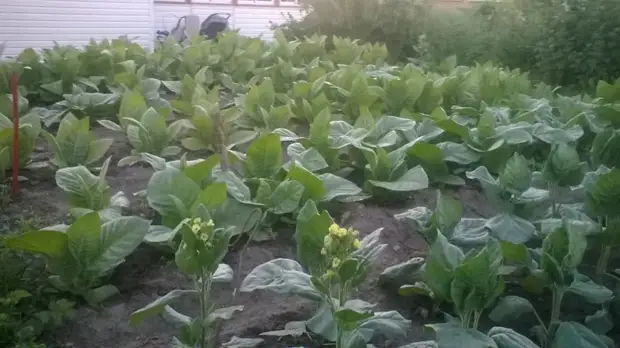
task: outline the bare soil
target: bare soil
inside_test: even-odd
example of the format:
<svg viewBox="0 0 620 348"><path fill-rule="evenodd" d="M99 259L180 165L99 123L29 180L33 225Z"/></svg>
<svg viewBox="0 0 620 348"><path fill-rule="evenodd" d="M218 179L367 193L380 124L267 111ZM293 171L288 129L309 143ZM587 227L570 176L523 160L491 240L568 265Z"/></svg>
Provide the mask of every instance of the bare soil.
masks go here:
<svg viewBox="0 0 620 348"><path fill-rule="evenodd" d="M65 325L50 338L50 347L101 348L150 348L169 347L172 337L179 332L160 318L149 319L137 327L130 327L128 320L131 313L171 290L190 286L186 278L175 268L170 256L148 246L141 246L113 275L111 282L119 288L121 295L104 304L103 308L95 309L84 306L78 308ZM415 311L414 304L377 285L377 277L385 268L417 256L424 256L427 249L426 241L415 231L392 216L414 206L435 206L435 191L430 189L414 193L412 199L387 206L370 203L357 203L346 206L339 220L357 229L364 235L383 227L382 241L388 245L366 283L359 290L359 298L378 305L380 309L397 310L412 321L409 342L426 339L422 329L426 320ZM235 300L235 305L244 305L244 310L223 325L221 336L223 342L232 336L255 337L266 331L282 329L287 322L308 319L315 308L314 304L295 298L289 298L266 293L241 293ZM66 221L67 207L65 194L55 186L53 169L22 172L30 180L22 184L21 196L9 205L6 211L0 213L0 217L36 216L42 227ZM130 213L148 218L153 216L144 200L132 194L145 188L153 170L146 166L119 167L115 165L119 159L129 154L129 149L122 134L116 134L105 129L96 129L97 137L113 137L115 141L108 154L113 157L107 180L113 189L124 192L131 201ZM225 260L234 270L241 268L235 285L216 289L216 299L224 305L230 305L232 288L256 266L275 258L295 258L295 249L291 230L280 231L278 240L250 244L242 256L243 262L239 267L240 250L232 250ZM477 190L465 187L450 193L464 204L466 216L490 216L494 210ZM320 347L319 343L303 338L298 341L290 340L266 340L264 347L288 347L298 345L309 347ZM195 313L196 304L182 299L174 308L185 314ZM42 143L36 156L40 161L50 155L46 145ZM384 342L382 347L394 347L404 342Z"/></svg>

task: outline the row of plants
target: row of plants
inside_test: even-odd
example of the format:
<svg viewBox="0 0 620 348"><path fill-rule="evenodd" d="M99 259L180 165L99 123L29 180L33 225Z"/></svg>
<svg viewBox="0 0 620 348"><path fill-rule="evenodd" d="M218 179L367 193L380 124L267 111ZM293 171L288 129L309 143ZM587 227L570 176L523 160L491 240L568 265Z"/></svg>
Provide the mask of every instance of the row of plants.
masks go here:
<svg viewBox="0 0 620 348"><path fill-rule="evenodd" d="M412 58L434 65L453 55L458 55L460 65L471 65L478 62L492 61L503 66L531 71L538 78L549 83L577 89L587 88L593 90L598 80L614 78L619 75L618 52L620 42L617 38L620 22L614 14L620 9L617 1L611 0L584 1L580 0L528 0L471 2L457 5L444 1L428 0L402 0L386 2L377 0L350 1L301 0L300 5L305 13L303 17L288 15L286 22L275 27L282 29L288 38L293 39L319 34L329 36L345 36L365 42L385 43L389 49L391 61L407 61Z"/></svg>
<svg viewBox="0 0 620 348"><path fill-rule="evenodd" d="M290 42L277 32L275 42L265 43L228 32L217 42L195 40L185 48L169 41L152 53L135 54L136 60L112 61L113 75L102 74L96 90L86 92L73 80L72 93L47 108L29 108L25 96L22 105L22 148L19 161L25 166L40 167L28 157L40 132L55 152L47 165L56 168L56 184L67 193L73 223L25 233L7 240L7 247L45 255L53 287L95 305L119 292L105 280L142 241L173 253L176 265L194 281L195 289L175 290L131 316L133 324L159 312L183 328L176 341L184 347L215 346L221 320L230 319L242 306L214 308L210 295L213 283L234 281L233 269L221 263L231 243L246 235L254 242L276 238L277 224L294 224L298 260L276 259L255 268L240 284L232 283L240 291L266 290L305 297L319 304L319 309L310 319L264 335L299 336L307 333L340 347L361 347L382 335L395 340L405 339L409 322L396 311L374 312L372 304L353 298L354 290L365 280L371 264L385 246L379 242L380 230L359 239L356 231L338 226L326 210L327 204L354 202L376 198L403 198L430 185L459 186L476 179L499 211L491 218L462 218L460 204L440 194L436 211L420 207L397 217L412 220L431 245L427 260L417 258L386 270L384 277L400 283L402 294L430 295L438 309L453 313L446 324L429 324L438 336L436 342L414 343L446 347L461 344L465 338L475 347L552 347L587 339L591 347L607 347L616 312L612 307L614 278L607 265L615 240L613 203L617 198L615 141L620 97L620 83L599 82L596 96L563 97L546 85L533 85L525 74L488 65L457 67L453 58L444 62L441 73L426 71L412 64L400 67L385 65L386 47L339 40L335 50L327 50L321 36ZM96 138L90 130L93 119L106 128L125 134L133 152L115 164L120 167L146 162L155 170L142 194L158 217L153 221L121 214L128 203L123 193L113 194L105 179L111 160L103 160L112 140ZM531 294L550 288L554 306L549 321L541 321L533 340L504 326L478 332L485 310L500 322L533 306L523 297L501 296L510 284L519 284ZM562 298L574 292L601 309L586 318L560 322ZM176 312L169 304L184 295L199 297L200 313L193 318ZM109 59L110 43L92 44L83 51L59 48L53 50ZM595 247L603 240L601 258L593 272L581 261L588 246ZM34 84L21 89L34 105L45 94ZM236 347L262 343L262 339L236 338L223 346ZM138 47L124 41L113 42L125 55ZM12 144L6 140L0 150L9 154L9 164ZM69 100L84 102L78 107Z"/></svg>

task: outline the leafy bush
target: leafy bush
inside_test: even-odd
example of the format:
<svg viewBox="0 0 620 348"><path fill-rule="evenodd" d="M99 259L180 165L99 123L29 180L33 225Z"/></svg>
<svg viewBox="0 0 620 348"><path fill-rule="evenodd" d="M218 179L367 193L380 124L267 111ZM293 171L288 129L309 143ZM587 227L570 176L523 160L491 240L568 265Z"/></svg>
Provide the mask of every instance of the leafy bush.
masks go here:
<svg viewBox="0 0 620 348"><path fill-rule="evenodd" d="M421 33L421 27L415 24L423 20L429 9L426 0L394 0L390 1L368 0L361 1L349 0L302 0L298 1L307 15L299 21L290 15L287 22L279 27L289 39L296 38L309 37L314 34L325 35L330 39L335 36L357 39L363 42L376 42L385 43L391 53L393 59L403 59L414 56L413 45Z"/></svg>

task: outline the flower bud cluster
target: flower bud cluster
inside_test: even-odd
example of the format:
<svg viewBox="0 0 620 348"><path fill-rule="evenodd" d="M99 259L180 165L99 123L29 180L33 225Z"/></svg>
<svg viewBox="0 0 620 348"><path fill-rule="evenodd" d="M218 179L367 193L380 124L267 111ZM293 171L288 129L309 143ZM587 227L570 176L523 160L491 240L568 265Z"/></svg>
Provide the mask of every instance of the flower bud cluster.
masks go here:
<svg viewBox="0 0 620 348"><path fill-rule="evenodd" d="M329 233L324 238L323 248L322 248L321 253L326 259L329 265L329 268L326 275L330 276L333 275L339 268L342 263L348 258L351 253L360 248L360 242L358 238L359 232L351 228L343 228L333 223L329 228Z"/></svg>

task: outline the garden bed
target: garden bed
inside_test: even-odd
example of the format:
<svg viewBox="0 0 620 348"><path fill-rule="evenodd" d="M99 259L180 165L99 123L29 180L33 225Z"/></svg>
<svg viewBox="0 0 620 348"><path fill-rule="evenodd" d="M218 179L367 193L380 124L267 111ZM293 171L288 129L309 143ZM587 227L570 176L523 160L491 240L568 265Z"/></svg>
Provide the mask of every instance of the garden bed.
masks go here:
<svg viewBox="0 0 620 348"><path fill-rule="evenodd" d="M158 348L168 347L178 330L161 318L152 318L138 327L130 327L129 318L132 313L173 289L190 286L188 279L176 268L170 254L144 244L118 268L110 282L121 290L121 295L108 300L100 311L86 306L78 308L63 327L53 334L48 343L51 347L95 347ZM435 206L437 197L433 188L417 192L407 201L385 204L368 202L346 204L339 213L342 225L353 226L364 235L379 228L384 228L381 241L389 246L380 256L370 277L358 291L360 299L377 304L381 310L397 310L411 320L411 341L416 342L429 337L422 330L426 321L414 300L397 296L396 291L378 286L378 276L386 268L416 257L425 257L428 247L426 242L412 226L395 219L394 215L416 206ZM264 332L282 329L287 322L305 320L317 306L297 298L263 293L240 294L234 303L244 305L243 315L234 317L224 325L221 336L224 341L232 336L255 337ZM23 183L20 197L11 203L6 214L11 217L36 216L41 227L65 221L68 208L66 194L55 184L53 170L44 168L22 173L30 179ZM107 178L113 192L122 191L131 199L130 209L125 213L151 218L153 214L144 198L131 194L145 189L153 171L151 167L137 165L129 167L112 166ZM278 230L278 240L250 244L244 252L240 280L255 267L274 258L295 258L294 229ZM464 187L450 193L454 198L463 202L468 217L487 217L492 215L493 209L477 188ZM98 138L114 138L115 140L108 153L114 164L131 151L123 135L100 127L93 130ZM312 347L312 342L302 338L298 342L290 338L281 340L273 339L265 343L265 347L287 347L305 343ZM51 158L52 154L47 143L40 141L34 159L42 160ZM231 287L223 286L217 291L216 300L221 304L230 303ZM236 270L239 265L240 249L228 253L224 261ZM179 309L192 314L196 303L182 300ZM398 342L387 342L385 347L394 347Z"/></svg>

